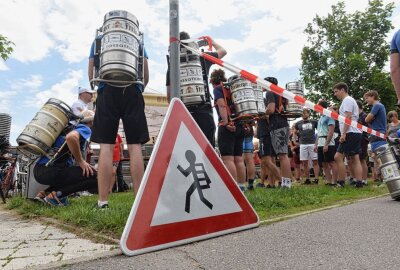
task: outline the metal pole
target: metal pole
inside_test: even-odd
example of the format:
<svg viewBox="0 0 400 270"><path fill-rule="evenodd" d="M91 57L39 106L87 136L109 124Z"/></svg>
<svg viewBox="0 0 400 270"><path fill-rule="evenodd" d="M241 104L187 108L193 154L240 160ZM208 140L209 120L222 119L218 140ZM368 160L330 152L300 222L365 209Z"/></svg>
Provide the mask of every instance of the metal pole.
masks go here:
<svg viewBox="0 0 400 270"><path fill-rule="evenodd" d="M170 6L170 74L170 94L171 98L175 97L180 98L180 84L179 61L179 44L176 39L179 38L179 0L169 0Z"/></svg>

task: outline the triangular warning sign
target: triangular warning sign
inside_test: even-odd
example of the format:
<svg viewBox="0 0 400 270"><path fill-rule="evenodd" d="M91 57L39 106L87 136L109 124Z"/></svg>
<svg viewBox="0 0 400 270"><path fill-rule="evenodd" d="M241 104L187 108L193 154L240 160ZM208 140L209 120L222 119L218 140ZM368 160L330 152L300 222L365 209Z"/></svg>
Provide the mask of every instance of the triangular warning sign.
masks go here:
<svg viewBox="0 0 400 270"><path fill-rule="evenodd" d="M175 97L171 103L165 118L157 141L147 167L120 241L121 250L127 255L135 255L209 238L258 226L259 220L254 210L236 184L218 156L182 102Z"/></svg>

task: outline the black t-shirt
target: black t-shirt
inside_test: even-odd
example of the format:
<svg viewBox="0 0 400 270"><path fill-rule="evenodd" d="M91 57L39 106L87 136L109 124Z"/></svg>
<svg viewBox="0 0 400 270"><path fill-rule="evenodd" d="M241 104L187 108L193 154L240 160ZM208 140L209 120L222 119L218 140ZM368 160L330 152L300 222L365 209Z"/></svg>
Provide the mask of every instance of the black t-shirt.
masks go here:
<svg viewBox="0 0 400 270"><path fill-rule="evenodd" d="M318 123L314 120L302 120L298 122L297 122L295 126L295 129L299 131L300 144L311 144L315 143L315 131L317 128Z"/></svg>
<svg viewBox="0 0 400 270"><path fill-rule="evenodd" d="M358 123L359 123L365 126L368 126L368 122L367 124L365 120L367 116L367 115L364 111L359 114ZM363 139L368 140L368 133L364 132L363 133Z"/></svg>
<svg viewBox="0 0 400 270"><path fill-rule="evenodd" d="M201 113L212 113L211 98L208 81L208 74L210 69L213 64L213 63L207 60L202 57L200 57L201 67L202 65L203 80L205 87L206 96L207 102L204 104L197 105L193 106L187 106L187 107L190 112ZM170 70L169 61L168 64L168 69L166 75L166 86L170 86ZM204 52L207 54L212 56L216 58L218 58L218 53L216 52Z"/></svg>
<svg viewBox="0 0 400 270"><path fill-rule="evenodd" d="M274 113L270 115L269 116L269 124L270 130L276 130L280 128L287 127L289 126L288 122L286 117L281 114L277 112ZM276 112L277 110L281 104L281 97L271 91L267 91L266 94L266 106L271 103L275 103Z"/></svg>

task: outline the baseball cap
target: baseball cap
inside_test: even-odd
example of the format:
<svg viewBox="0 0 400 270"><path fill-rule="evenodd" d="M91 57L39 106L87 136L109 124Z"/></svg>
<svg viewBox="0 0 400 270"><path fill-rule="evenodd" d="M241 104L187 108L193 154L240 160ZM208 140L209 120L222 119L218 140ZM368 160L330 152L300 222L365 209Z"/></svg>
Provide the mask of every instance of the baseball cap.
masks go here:
<svg viewBox="0 0 400 270"><path fill-rule="evenodd" d="M85 93L85 92L90 93L94 93L97 91L93 90L83 87L78 86L77 89L78 94Z"/></svg>

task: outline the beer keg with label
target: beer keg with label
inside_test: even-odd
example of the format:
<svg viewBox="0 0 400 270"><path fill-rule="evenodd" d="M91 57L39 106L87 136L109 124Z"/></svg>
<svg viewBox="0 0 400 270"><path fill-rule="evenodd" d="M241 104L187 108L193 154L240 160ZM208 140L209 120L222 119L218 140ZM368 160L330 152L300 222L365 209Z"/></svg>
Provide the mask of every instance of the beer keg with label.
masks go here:
<svg viewBox="0 0 400 270"><path fill-rule="evenodd" d="M104 17L104 22L102 28L103 35L101 39L101 47L100 60L99 75L101 79L119 81L124 85L128 81L136 81L138 78L138 69L140 53L140 39L139 24L137 18L132 14L126 11L120 10L115 10L107 13ZM117 82L113 82L114 84L118 84Z"/></svg>
<svg viewBox="0 0 400 270"><path fill-rule="evenodd" d="M265 115L266 109L264 99L263 91L262 87L256 84L252 83L253 88L256 101L257 108L258 114L259 115Z"/></svg>
<svg viewBox="0 0 400 270"><path fill-rule="evenodd" d="M257 106L256 99L253 88L251 82L239 77L235 76L230 78L229 83L230 85L231 99L234 105L235 110L235 114L237 118L252 118L258 115L258 111Z"/></svg>
<svg viewBox="0 0 400 270"><path fill-rule="evenodd" d="M400 200L400 176L399 165L392 151L390 146L387 144L376 149L377 158L380 163L380 169L383 179L387 186L391 196L395 200Z"/></svg>
<svg viewBox="0 0 400 270"><path fill-rule="evenodd" d="M56 139L61 133L67 125L72 111L70 107L66 103L54 98L50 98L25 128L21 134L17 137L18 149L23 153L38 155L46 154L50 150Z"/></svg>
<svg viewBox="0 0 400 270"><path fill-rule="evenodd" d="M194 54L190 51L183 47L181 47L180 50L180 97L183 103L187 106L197 105L205 102L205 87L203 77L201 64L199 56ZM198 46L196 42L192 42L187 44L189 46L197 50L198 50Z"/></svg>
<svg viewBox="0 0 400 270"><path fill-rule="evenodd" d="M296 82L290 82L286 84L286 90L294 94L295 95L304 96L304 87L303 83L299 81L294 81ZM289 101L289 102L286 108L286 112L290 115L294 117L300 117L302 114L302 109L303 109L302 105L297 103L293 101Z"/></svg>

